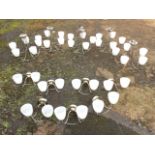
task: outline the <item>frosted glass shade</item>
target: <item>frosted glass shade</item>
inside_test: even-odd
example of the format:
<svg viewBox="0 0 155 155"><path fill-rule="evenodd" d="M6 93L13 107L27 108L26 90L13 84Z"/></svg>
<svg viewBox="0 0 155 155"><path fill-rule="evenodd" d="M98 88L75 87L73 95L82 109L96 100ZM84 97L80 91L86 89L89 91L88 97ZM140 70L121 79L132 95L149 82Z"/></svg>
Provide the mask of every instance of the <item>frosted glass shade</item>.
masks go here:
<svg viewBox="0 0 155 155"><path fill-rule="evenodd" d="M76 90L80 89L81 86L81 82L82 83L80 79L73 79L71 83L73 88Z"/></svg>
<svg viewBox="0 0 155 155"><path fill-rule="evenodd" d="M95 99L92 103L93 111L94 109L95 113L99 114L103 112L104 106L104 101L99 99Z"/></svg>
<svg viewBox="0 0 155 155"><path fill-rule="evenodd" d="M112 92L108 92L108 101L112 104L116 104L118 102L119 98L119 96L120 96L118 92L114 91L110 91Z"/></svg>
<svg viewBox="0 0 155 155"><path fill-rule="evenodd" d="M93 79L89 81L89 86L91 90L96 91L98 89L99 85L99 81L95 79Z"/></svg>
<svg viewBox="0 0 155 155"><path fill-rule="evenodd" d="M38 88L40 91L41 92L46 92L48 87L48 85L46 81L41 81L37 83Z"/></svg>
<svg viewBox="0 0 155 155"><path fill-rule="evenodd" d="M22 105L20 109L20 111L25 117L29 117L32 116L33 112L33 106L29 103L25 103L27 104Z"/></svg>
<svg viewBox="0 0 155 155"><path fill-rule="evenodd" d="M127 77L121 77L120 80L120 84L122 88L128 88L130 84L131 80Z"/></svg>
<svg viewBox="0 0 155 155"><path fill-rule="evenodd" d="M55 108L54 113L56 117L59 121L63 121L65 119L66 115L66 111L67 111L66 107L62 106L58 106L60 107Z"/></svg>
<svg viewBox="0 0 155 155"><path fill-rule="evenodd" d="M113 79L107 79L109 80L104 80L103 82L103 86L106 91L111 91L114 85L114 83Z"/></svg>
<svg viewBox="0 0 155 155"><path fill-rule="evenodd" d="M48 104L46 105L44 105L41 110L42 115L47 118L48 118L52 117L53 113L53 106Z"/></svg>
<svg viewBox="0 0 155 155"><path fill-rule="evenodd" d="M61 78L59 78L55 80L55 84L58 89L63 89L65 82L65 80Z"/></svg>
<svg viewBox="0 0 155 155"><path fill-rule="evenodd" d="M88 114L88 107L84 105L80 105L76 107L76 111L75 109L77 115L79 119L83 120L86 119L86 118Z"/></svg>
<svg viewBox="0 0 155 155"><path fill-rule="evenodd" d="M12 81L13 80L15 84L22 84L23 82L23 75L19 73L16 74L15 73L12 77Z"/></svg>

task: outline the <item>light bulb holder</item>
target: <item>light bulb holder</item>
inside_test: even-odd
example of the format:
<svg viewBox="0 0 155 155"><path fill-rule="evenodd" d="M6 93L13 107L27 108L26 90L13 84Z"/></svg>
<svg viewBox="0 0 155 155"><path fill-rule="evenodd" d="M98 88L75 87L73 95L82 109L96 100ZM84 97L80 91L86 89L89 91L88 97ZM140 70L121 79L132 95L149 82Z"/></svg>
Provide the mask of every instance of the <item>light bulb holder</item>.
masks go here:
<svg viewBox="0 0 155 155"><path fill-rule="evenodd" d="M26 75L27 78L31 78L31 72L27 72Z"/></svg>
<svg viewBox="0 0 155 155"><path fill-rule="evenodd" d="M129 43L133 46L137 45L139 43L135 40L130 40Z"/></svg>
<svg viewBox="0 0 155 155"><path fill-rule="evenodd" d="M40 107L42 105L46 105L47 103L47 99L42 97L40 99L39 97L38 103L38 107Z"/></svg>
<svg viewBox="0 0 155 155"><path fill-rule="evenodd" d="M98 96L94 96L92 99L92 101L94 101L98 99L100 99L100 97Z"/></svg>
<svg viewBox="0 0 155 155"><path fill-rule="evenodd" d="M79 93L83 95L88 95L93 91L90 89L89 82L90 81L89 78L83 78L82 81L81 85L79 89ZM87 85L88 89L89 89L89 93L83 92L83 86L86 85Z"/></svg>
<svg viewBox="0 0 155 155"><path fill-rule="evenodd" d="M28 72L24 75L26 76L24 80L22 87L23 85L23 87L27 85L31 85L29 84L28 83L29 78L32 82L34 86L35 84L32 79L31 76L31 72Z"/></svg>
<svg viewBox="0 0 155 155"><path fill-rule="evenodd" d="M72 103L69 107L69 110L75 112L77 105L73 104Z"/></svg>
<svg viewBox="0 0 155 155"><path fill-rule="evenodd" d="M73 123L69 122L70 115L72 112L76 114L76 110L77 106L78 105L72 104L68 107L68 112L66 117L65 120L64 124L67 125L76 125L80 122L79 121L78 117L77 120L78 122Z"/></svg>
<svg viewBox="0 0 155 155"><path fill-rule="evenodd" d="M55 80L51 79L47 81L48 85L47 94L49 91L50 90L57 90L55 91L59 93L61 91L56 87ZM53 89L51 88L49 87L53 87Z"/></svg>
<svg viewBox="0 0 155 155"><path fill-rule="evenodd" d="M28 35L23 33L18 36L21 38L26 38L27 36Z"/></svg>
<svg viewBox="0 0 155 155"><path fill-rule="evenodd" d="M54 27L50 26L47 26L46 29L52 31L54 30Z"/></svg>

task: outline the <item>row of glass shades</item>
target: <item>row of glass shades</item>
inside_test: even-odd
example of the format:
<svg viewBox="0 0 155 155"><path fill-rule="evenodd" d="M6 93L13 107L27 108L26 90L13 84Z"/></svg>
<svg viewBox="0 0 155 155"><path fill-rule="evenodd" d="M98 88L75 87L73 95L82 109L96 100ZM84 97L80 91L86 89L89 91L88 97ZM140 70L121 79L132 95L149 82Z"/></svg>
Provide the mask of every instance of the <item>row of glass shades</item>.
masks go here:
<svg viewBox="0 0 155 155"><path fill-rule="evenodd" d="M48 88L51 84L59 91L63 89L65 81L64 80L64 79L59 78L55 80L43 81L37 82L40 80L40 73L38 72L31 72L33 73L28 72L26 75L30 78L31 78L34 83L39 82L37 83L38 87L41 92L46 92ZM55 108L55 111L53 108L53 106L48 104L46 104L42 107L41 112L44 117L48 118L52 116L53 115L53 111L58 120L62 121L65 119L67 110L66 108L62 106ZM115 84L113 79L103 80L103 86L106 91L108 91L107 96L109 103L113 105L118 103L119 98L120 96L119 92L115 91L112 90ZM95 79L89 80L88 78L85 78L81 79L73 79L71 82L72 86L74 89L75 90L79 90L85 82L88 86L90 90L90 92L93 91L97 90L97 89L99 86L99 81ZM82 120L86 118L88 113L88 107L85 105L81 105L77 106L75 105L71 105L70 107L77 115L80 120ZM104 101L99 99L97 96L93 98L92 102L92 106L95 112L98 114L102 113L104 108ZM20 109L21 112L24 116L29 117L33 114L33 108L32 104L28 103L25 103ZM121 77L120 80L120 84L122 88L128 88L128 87L130 84L131 80L127 77ZM23 75L18 73L12 76L13 81L17 84L22 84L23 80Z"/></svg>
<svg viewBox="0 0 155 155"><path fill-rule="evenodd" d="M35 35L34 40L34 44L35 42L36 46L30 46L29 49L30 54L35 55L39 52L37 52L37 47L41 47L42 45L46 48L50 48L51 44L50 38L53 32L55 32L53 27L49 26L42 32L44 32L44 36L48 39L42 39L42 35ZM96 35L92 36L89 37L90 42L84 42L82 44L84 50L88 50L89 48L90 43L93 44L96 44L97 47L101 47L102 43L103 43L102 39L103 35L102 33L96 33ZM17 48L17 43L15 42L11 42L10 41L9 46L11 50L11 54L12 52L13 56L18 57L20 56L20 50L21 49ZM65 32L63 31L58 31L58 36L57 40L59 44L59 45L63 45L65 42ZM68 46L70 47L74 47L75 44L74 35L73 33L69 33L67 34ZM30 40L27 34L20 34L20 37L22 41L25 45L28 45L30 42ZM81 39L85 39L87 35L87 34L83 26L82 25L79 29L79 35ZM116 34L116 32L115 31L111 31L110 33L109 31L109 35L111 39L115 38Z"/></svg>
<svg viewBox="0 0 155 155"><path fill-rule="evenodd" d="M41 35L35 35L35 37L34 41L36 45L37 46L30 46L28 49L30 53L30 54L35 55L39 54L38 53L38 51L37 47L42 47L43 44L44 48L48 48L47 49L51 48L51 41L52 40L48 39L43 40ZM96 36L90 36L90 43L88 42L82 42L82 46L84 50L88 50L91 42L92 45L93 44L97 43L96 44L96 46L99 47L102 45L102 38L103 34L101 33L97 33ZM20 55L20 50L17 46L17 43L15 42L11 42L8 44L11 50L12 55L15 57L19 57ZM68 47L74 47L75 44L74 35L73 33L68 33L68 42L67 40L68 44ZM64 33L63 31L59 31L58 34L58 38L57 38L59 45L63 45L65 42ZM29 44L29 40L26 35L25 33L25 39L28 41L24 41L22 40L24 44L28 45ZM80 35L82 39L86 38L82 35ZM84 34L86 34L85 32Z"/></svg>
<svg viewBox="0 0 155 155"><path fill-rule="evenodd" d="M112 49L112 54L114 57L118 56L121 50L118 46L120 44L121 45L123 46L123 49L126 53L127 51L127 53L123 55L122 54L120 58L120 62L122 65L126 65L129 61L130 57L127 55L129 51L130 52L132 46L131 45L129 42L126 42L126 37L122 36L120 36L118 40L118 42L114 41L111 41L109 44L111 51ZM145 65L148 61L148 57L146 56L148 52L148 49L143 47L141 48L139 48L138 64L141 65ZM119 41L119 44L118 43Z"/></svg>
<svg viewBox="0 0 155 155"><path fill-rule="evenodd" d="M35 83L37 83L38 88L40 91L41 92L45 92L49 89L47 88L52 85L53 86L57 89L55 90L61 90L63 89L65 84L65 80L61 78L53 79L51 79L47 81L40 81L41 77L41 76L40 72L28 72L24 75L20 73L15 74L12 76L12 80L13 80L15 84L19 85L25 83L23 82L29 78ZM96 79L82 78L84 79L73 79L71 82L72 86L75 90L79 90L83 84L87 84L91 92L92 91L96 91L98 89L99 85L100 82ZM112 89L114 85L115 84L113 79L108 79L103 81L103 85L105 89L105 90L109 91L112 90ZM126 77L121 77L120 80L120 86L123 88L128 88L130 84L131 81L130 78Z"/></svg>
<svg viewBox="0 0 155 155"><path fill-rule="evenodd" d="M89 109L86 105L70 105L68 109L64 106L59 106L54 109L52 105L47 103L47 100L45 98L41 98L40 101L43 106L42 105L41 111L42 115L46 118L51 118L54 112L55 117L60 121L64 121L67 115L67 110L68 112L68 113L73 111L74 112L75 112L80 122L80 120L82 120L86 119L87 115L88 115ZM92 100L92 107L95 113L97 114L101 114L104 110L105 105L104 101L99 98L99 96L94 96ZM20 107L20 112L26 117L31 117L33 114L33 105L30 103L26 103ZM113 91L108 93L108 98L110 98L114 103L113 99L114 96L116 101L116 98L118 102L119 98L119 94L117 92Z"/></svg>
<svg viewBox="0 0 155 155"><path fill-rule="evenodd" d="M111 48L113 57L114 56L118 56L120 52L121 49L117 46L120 45L118 44L123 45L123 50L127 52L129 52L131 49L131 43L125 41L127 40L126 37L122 36L121 35L118 39L118 42L114 41L110 41L109 46ZM31 46L29 47L29 51L31 55L37 55L39 52L37 47L41 47L42 45L42 43L45 48L51 48L51 42L49 39L43 40L41 35L35 35L35 37L34 41L36 45L37 46ZM89 50L90 46L90 44L96 44L97 47L101 47L103 43L102 37L103 39L103 34L101 33L96 33L96 35L94 36L89 36L90 42L82 42L83 51L84 50ZM143 65L144 65L147 63L148 59L146 56L148 52L148 49L143 47L139 49L139 53L138 64ZM15 42L10 42L9 45L11 52L14 55L12 56L19 57L20 55L20 50L21 49L17 48L17 43ZM74 38L74 34L72 33L68 33L68 46L70 47L74 47L75 43ZM63 45L65 41L64 35L65 35L64 31L58 31L58 43L61 45ZM126 65L129 61L130 57L126 54L125 54L120 57L120 62L122 65ZM29 37L25 34L25 35L23 34L19 37L21 37L24 44L29 44ZM84 30L82 31L81 29L80 36L83 40L84 39L86 38L86 34L87 34ZM50 34L50 30L44 30L44 34L46 37L50 37L51 33ZM110 33L110 38L113 39L116 37L116 33L117 32L113 31L111 32Z"/></svg>

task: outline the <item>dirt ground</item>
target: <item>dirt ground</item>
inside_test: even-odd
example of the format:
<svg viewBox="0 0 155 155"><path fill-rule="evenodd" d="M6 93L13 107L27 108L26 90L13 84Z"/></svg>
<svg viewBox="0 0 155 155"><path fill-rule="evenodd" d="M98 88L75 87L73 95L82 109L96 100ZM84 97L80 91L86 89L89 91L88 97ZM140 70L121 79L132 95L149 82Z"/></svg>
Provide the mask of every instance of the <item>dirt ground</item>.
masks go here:
<svg viewBox="0 0 155 155"><path fill-rule="evenodd" d="M0 20L0 134L154 134L155 132L155 50L154 52L155 44L155 20ZM47 95L43 94L53 106L63 105L68 106L71 104L85 104L90 106L91 100L94 95L99 95L107 102L105 93L101 85L97 92L93 93L86 97L76 92L71 88L70 81L74 78L81 78L85 77L92 78L96 78L102 81L110 76L114 77L117 84L120 76L128 76L132 79L132 83L128 89L119 89L121 96L118 104L112 107L109 115L97 116L91 112L85 121L75 126L69 126L58 123L54 118L49 120L42 117L39 112L35 117L38 123L36 124L30 119L22 117L19 111L21 105L27 102L31 102L36 107L38 98L43 95L38 92L37 87L31 86L22 87L14 85L11 79L12 75L18 72L25 73L28 71L37 71L41 72L41 80L47 80L50 78L56 78L61 77L66 80L64 91L61 93L51 93ZM41 51L40 55L33 60L32 59L28 62L23 62L21 58L13 58L7 45L8 42L14 40L19 42L19 33L27 32L33 41L34 34L38 33L42 34L43 29L50 25L54 27L56 32L58 30L63 30L66 32L73 32L77 35L77 30L80 26L84 26L89 36L101 31L104 35L104 48L101 50L94 47L88 52L82 55L81 46L77 45L74 49L68 49L66 46L61 49L56 50L53 54L46 51ZM117 33L117 37L122 35L126 36L129 41L133 39L139 42L133 49L133 58L134 66L131 62L123 72L122 66L114 61L108 46L109 41L106 29L108 27L112 27ZM149 60L148 64L144 67L140 67L136 64L137 60L138 50L141 47L147 47L149 50L148 56Z"/></svg>

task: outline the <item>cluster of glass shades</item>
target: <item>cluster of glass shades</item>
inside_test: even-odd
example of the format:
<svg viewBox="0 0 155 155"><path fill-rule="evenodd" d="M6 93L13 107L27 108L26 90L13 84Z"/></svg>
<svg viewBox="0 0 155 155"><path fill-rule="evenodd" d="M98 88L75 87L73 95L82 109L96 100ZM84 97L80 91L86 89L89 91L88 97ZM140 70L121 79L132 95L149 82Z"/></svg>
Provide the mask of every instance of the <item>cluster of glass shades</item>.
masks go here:
<svg viewBox="0 0 155 155"><path fill-rule="evenodd" d="M34 84L37 85L38 89L41 93L46 93L50 90L50 86L52 86L58 93L64 89L65 85L65 80L61 78L53 79L51 79L47 81L41 81L41 76L40 72L28 72L25 74L18 73L13 75L12 78L13 82L18 85L22 85L26 84L26 80L31 79ZM69 108L62 106L57 107L54 109L52 105L48 104L45 103L47 103L46 99L42 99L46 101L41 103L43 103L43 106L41 112L44 117L48 118L52 117L53 113L54 113L57 119L61 121L62 121L66 118L66 114L68 110L69 109L75 112L76 112L77 116L79 120L83 120L87 117L88 111L89 111L87 106L85 105L78 105L80 106L74 105L70 105ZM96 79L92 79L84 78L82 79L72 79L70 83L71 83L73 89L78 92L81 93L82 89L83 86L87 84L87 86L90 91L90 93L98 90L100 83L100 81ZM118 103L120 95L118 91L114 91L113 88L114 88L116 83L114 79L108 79L103 81L102 82L102 86L107 93L107 98L110 104L113 105ZM97 96L95 96L92 100L92 106L95 113L100 114L104 111L105 104L103 100L102 100ZM32 116L33 112L33 107L31 103L27 103L22 106L20 110L23 115L27 117L28 117ZM119 80L119 84L121 88L128 88L131 82L130 78L126 77L121 77Z"/></svg>
<svg viewBox="0 0 155 155"><path fill-rule="evenodd" d="M109 39L110 37L109 45L110 49L113 56L116 57L120 56L120 60L119 60L122 65L126 66L128 63L130 59L129 53L133 52L132 51L132 47L137 44L137 42L133 40L129 40L124 36L116 36L117 32L111 30L109 33ZM50 49L51 52L52 50L52 40L51 40L53 32L55 32L52 27L46 27L48 28L43 31L43 36L39 34L38 34L34 36L34 40L30 43L30 39L28 35L26 34L21 34L20 37L23 43L28 49L28 51L32 57L33 56L38 55L40 52L40 48L46 49ZM95 35L87 36L87 33L84 27L80 27L78 33L79 31L79 37L81 40L81 45L83 50L86 51L90 50L92 46L96 45L96 47L100 48L104 47L104 38L103 33L98 32ZM67 36L64 31L58 31L57 34L57 39L56 37L57 42L60 46L64 45L67 42L69 48L73 48L74 47L76 42L75 41L76 37L75 37L74 33L67 33ZM141 47L139 49L138 64L141 65L145 65L148 61L148 57L146 56L148 52L148 48ZM17 45L17 43L13 41L12 41L7 45L9 45L11 52L14 57L19 57L21 54L21 52ZM121 51L122 49L125 53L121 55ZM86 37L90 39L87 41Z"/></svg>
<svg viewBox="0 0 155 155"><path fill-rule="evenodd" d="M13 75L12 79L16 85L24 85L29 78L36 86L37 84L38 90L42 93L48 93L50 87L52 86L58 93L63 90L66 81L62 78L52 79L45 81L40 80L41 76L40 72L34 71L36 72L28 72L25 74L18 73ZM79 120L83 120L87 117L89 110L86 105L71 105L67 108L63 106L59 106L55 108L50 104L49 105L46 98L42 98L38 101L42 104L41 112L44 117L49 118L54 114L59 121L64 121L67 116L67 111L74 111L76 114ZM127 38L124 36L120 36L116 38L116 32L111 30L109 32L109 39L110 37L109 45L111 53L115 58L119 56L120 63L125 66L127 65L130 59L130 54L132 51L132 47L138 43L133 40L127 41ZM30 44L30 39L27 34L21 34L20 37L23 43L28 49L29 53L33 56L40 54L40 48L49 49L51 52L52 48L51 39L53 31L53 27L47 27L47 29L43 31L45 39L43 39L43 36L39 34L35 35L33 43L35 45ZM87 32L84 27L80 27L79 32L78 30L81 41L82 50L89 51L94 44L98 48L102 48L104 45L103 34L99 32L94 35L89 36L89 41L86 41ZM89 93L94 92L98 89L100 84L99 80L95 79L90 79L86 78L80 79L72 79L71 82L72 88L82 94L82 87L86 84L89 89ZM103 81L102 82L102 86L107 93L107 98L110 104L113 105L118 103L120 96L119 92L112 90L116 84L114 79L108 79ZM73 48L75 45L75 35L72 33L68 33L66 36L64 31L57 31L57 42L60 46L64 45L67 40L68 48ZM96 114L100 114L104 111L105 103L99 96L94 96L91 104L93 109ZM148 61L147 54L149 50L143 47L139 48L138 65L145 65ZM24 116L29 117L33 116L33 106L31 103L27 103L21 106L20 111ZM22 54L18 47L16 42L10 42L9 45L11 52L14 57L18 57ZM119 84L121 88L128 88L131 82L130 78L126 77L121 77L119 80ZM119 55L123 49L124 54Z"/></svg>

